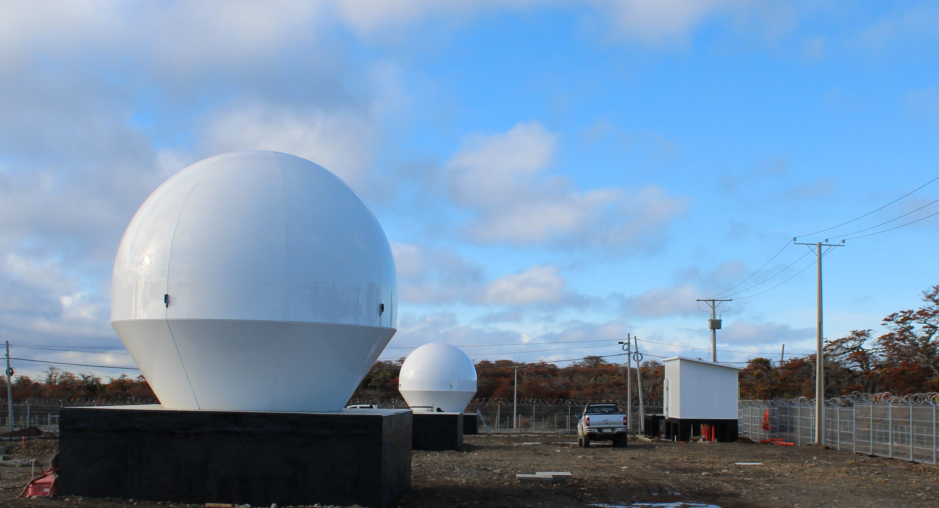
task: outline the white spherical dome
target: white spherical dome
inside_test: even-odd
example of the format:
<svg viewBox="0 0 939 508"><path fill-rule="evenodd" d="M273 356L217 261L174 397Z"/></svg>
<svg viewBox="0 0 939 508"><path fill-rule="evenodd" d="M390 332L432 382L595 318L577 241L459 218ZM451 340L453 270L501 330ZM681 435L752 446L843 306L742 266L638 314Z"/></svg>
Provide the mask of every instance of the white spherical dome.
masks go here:
<svg viewBox="0 0 939 508"><path fill-rule="evenodd" d="M417 348L407 357L402 365L399 376L399 391L413 411L436 411L438 408L445 412L463 412L477 391L477 375L475 366L471 360L464 352L453 346L442 343L430 343Z"/></svg>
<svg viewBox="0 0 939 508"><path fill-rule="evenodd" d="M142 205L129 224L120 245L113 272L111 322L164 407L176 409L272 411L328 411L341 409L396 331L396 275L390 245L378 221L361 199L334 174L309 161L282 153L257 151L218 155L193 164L167 180Z"/></svg>

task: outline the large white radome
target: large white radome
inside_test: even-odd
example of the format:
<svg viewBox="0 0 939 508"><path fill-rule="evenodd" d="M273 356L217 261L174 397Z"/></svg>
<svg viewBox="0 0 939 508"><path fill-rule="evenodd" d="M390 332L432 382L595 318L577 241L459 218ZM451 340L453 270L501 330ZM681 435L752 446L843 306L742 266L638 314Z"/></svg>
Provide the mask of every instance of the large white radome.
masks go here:
<svg viewBox="0 0 939 508"><path fill-rule="evenodd" d="M341 409L396 331L396 272L388 240L376 218L358 196L335 175L310 161L277 152L257 151L218 155L191 165L170 178L145 201L131 221L120 244L113 272L111 322L164 407L181 409L271 411L328 411Z"/></svg>
<svg viewBox="0 0 939 508"><path fill-rule="evenodd" d="M477 375L475 367L471 360L464 352L453 346L442 343L430 343L415 349L406 359L402 365L399 376L399 391L413 411L435 411L439 409L445 412L463 412L477 391Z"/></svg>

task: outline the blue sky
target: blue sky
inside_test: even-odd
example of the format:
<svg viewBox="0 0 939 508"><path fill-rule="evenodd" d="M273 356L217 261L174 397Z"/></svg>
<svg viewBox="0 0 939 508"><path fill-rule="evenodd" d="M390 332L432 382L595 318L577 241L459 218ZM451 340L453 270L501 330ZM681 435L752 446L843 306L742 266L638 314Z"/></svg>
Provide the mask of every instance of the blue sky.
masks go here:
<svg viewBox="0 0 939 508"><path fill-rule="evenodd" d="M337 2L159 2L143 5L64 2L53 8L13 3L0 8L0 290L0 332L20 358L101 365L132 365L122 350L54 351L23 346L117 347L121 345L109 322L111 265L122 231L139 205L162 181L191 163L222 151L274 149L306 157L337 173L369 203L388 232L399 270L399 331L382 358L395 358L428 341L446 341L466 347L476 359L555 360L618 352L614 343L628 332L650 341L639 345L651 355L704 357L709 343L706 317L693 300L712 296L748 277L793 238L862 216L939 176L939 7L929 2L785 2L768 0L566 1L435 2L420 0ZM854 329L875 328L888 313L918 305L920 292L939 282L939 216L891 232L854 240L825 258L826 337L839 337ZM812 350L815 331L815 268L811 268L775 289L733 302L718 336L720 360L742 361L765 352ZM804 241L832 240L897 217L939 198L938 181L876 213ZM805 254L805 247L790 246L736 291L760 282ZM747 297L775 285L811 264L811 254L775 278L734 297ZM939 202L869 232L875 232L939 211ZM19 361L18 373L38 373L46 365ZM72 367L109 376L122 371Z"/></svg>

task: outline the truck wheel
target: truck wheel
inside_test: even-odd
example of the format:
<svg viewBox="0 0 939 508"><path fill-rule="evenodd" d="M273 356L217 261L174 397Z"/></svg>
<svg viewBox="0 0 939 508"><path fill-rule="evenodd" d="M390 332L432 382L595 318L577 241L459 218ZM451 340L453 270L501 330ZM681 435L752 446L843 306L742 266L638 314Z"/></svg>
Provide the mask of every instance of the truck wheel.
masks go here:
<svg viewBox="0 0 939 508"><path fill-rule="evenodd" d="M626 447L628 443L628 436L625 434L616 437L614 441L614 446L617 447Z"/></svg>
<svg viewBox="0 0 939 508"><path fill-rule="evenodd" d="M585 448L589 448L590 446L590 440L589 436L584 436L583 441L583 447Z"/></svg>

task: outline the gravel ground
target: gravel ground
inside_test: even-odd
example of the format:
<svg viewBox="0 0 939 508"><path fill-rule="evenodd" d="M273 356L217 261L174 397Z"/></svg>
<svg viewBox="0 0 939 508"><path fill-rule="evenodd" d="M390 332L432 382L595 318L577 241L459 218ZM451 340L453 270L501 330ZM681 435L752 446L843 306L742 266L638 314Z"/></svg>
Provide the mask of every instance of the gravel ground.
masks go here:
<svg viewBox="0 0 939 508"><path fill-rule="evenodd" d="M722 507L939 507L939 467L835 451L813 446L780 446L743 443L714 443L685 444L631 440L627 448L613 448L603 442L586 449L577 447L572 436L523 435L519 436L466 436L464 452L413 452L412 489L397 502L400 507L505 506L576 507L595 505L615 506ZM168 507L170 503L68 498L11 501L29 478L29 467L0 466L0 506L67 508ZM574 478L557 484L518 483L514 475L540 471L570 471ZM47 464L55 441L27 441L27 449L16 452L17 456L37 458ZM763 465L736 465L740 462L757 462Z"/></svg>
<svg viewBox="0 0 939 508"><path fill-rule="evenodd" d="M939 467L852 454L811 446L783 446L737 443L682 444L666 442L631 441L627 448L613 448L604 443L585 449L577 447L571 436L534 436L503 437L467 436L465 452L414 452L412 490L400 501L402 506L525 506L564 507L600 504L621 506L636 503L700 503L725 507L869 507L939 507ZM557 485L525 484L515 481L515 473L534 473L538 471L571 471L573 479ZM737 462L758 462L764 465L741 466Z"/></svg>

